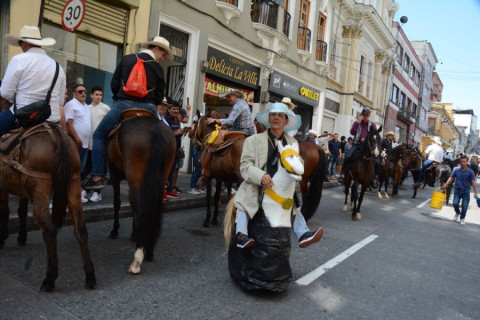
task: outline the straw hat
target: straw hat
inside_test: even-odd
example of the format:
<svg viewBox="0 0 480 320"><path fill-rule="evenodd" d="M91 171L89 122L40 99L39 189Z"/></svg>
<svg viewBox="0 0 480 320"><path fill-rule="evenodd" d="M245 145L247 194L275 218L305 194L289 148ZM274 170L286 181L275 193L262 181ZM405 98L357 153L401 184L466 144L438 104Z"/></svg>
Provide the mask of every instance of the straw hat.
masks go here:
<svg viewBox="0 0 480 320"><path fill-rule="evenodd" d="M221 94L219 94L219 98L223 99L229 95L235 95L241 99L245 98L244 97L244 93L238 89L228 88L225 93Z"/></svg>
<svg viewBox="0 0 480 320"><path fill-rule="evenodd" d="M284 104L286 104L289 108L289 109L293 110L296 106L295 105L291 100L291 98L287 97L283 97L281 102Z"/></svg>
<svg viewBox="0 0 480 320"><path fill-rule="evenodd" d="M42 38L39 28L34 26L23 26L20 31L20 35L18 37L10 34L6 34L5 38L8 43L13 46L19 46L19 40L33 45L42 47L45 46L51 46L55 44L56 40L52 38Z"/></svg>
<svg viewBox="0 0 480 320"><path fill-rule="evenodd" d="M437 136L436 135L433 139L433 142L439 145L442 145L441 139Z"/></svg>
<svg viewBox="0 0 480 320"><path fill-rule="evenodd" d="M269 113L284 113L288 116L288 120L287 124L284 128L284 133L293 130L298 130L301 125L301 118L299 115L295 115L285 104L276 102L269 109L261 112L257 114L256 119L259 122L263 124L266 128L270 128L269 119Z"/></svg>
<svg viewBox="0 0 480 320"><path fill-rule="evenodd" d="M453 149L450 147L446 149L446 152L450 152L449 153L453 152Z"/></svg>
<svg viewBox="0 0 480 320"><path fill-rule="evenodd" d="M386 133L386 136L394 136L395 138L395 133L392 131L390 131Z"/></svg>
<svg viewBox="0 0 480 320"><path fill-rule="evenodd" d="M318 133L314 130L310 129L307 134L308 135L315 135L316 138L318 135Z"/></svg>
<svg viewBox="0 0 480 320"><path fill-rule="evenodd" d="M166 51L167 51L167 57L169 60L173 60L173 54L170 48L170 45L168 40L163 37L157 36L151 41L145 42L140 44L141 46L148 47L149 45L153 45L163 49Z"/></svg>

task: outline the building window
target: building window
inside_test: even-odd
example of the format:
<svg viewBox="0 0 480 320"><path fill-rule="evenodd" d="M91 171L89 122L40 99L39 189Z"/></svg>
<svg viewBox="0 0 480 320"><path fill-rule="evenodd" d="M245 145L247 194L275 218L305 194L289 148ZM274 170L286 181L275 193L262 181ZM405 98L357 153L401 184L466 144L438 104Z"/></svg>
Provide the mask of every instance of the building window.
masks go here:
<svg viewBox="0 0 480 320"><path fill-rule="evenodd" d="M406 101L405 102L406 98L406 95L402 92L401 92L399 97L399 101L398 105L400 110L404 109L404 105Z"/></svg>
<svg viewBox="0 0 480 320"><path fill-rule="evenodd" d="M403 63L403 66L404 70L408 72L409 70L410 62L410 58L406 55L405 55Z"/></svg>
<svg viewBox="0 0 480 320"><path fill-rule="evenodd" d="M326 19L327 19L325 15L323 13L319 12L318 21L317 39L316 56L316 60L326 62L327 45L325 41Z"/></svg>
<svg viewBox="0 0 480 320"><path fill-rule="evenodd" d="M299 26L308 28L308 22L310 5L310 1L306 0L301 0L300 10L299 17Z"/></svg>
<svg viewBox="0 0 480 320"><path fill-rule="evenodd" d="M416 69L414 65L412 63L409 74L411 79L414 79L416 73Z"/></svg>
<svg viewBox="0 0 480 320"><path fill-rule="evenodd" d="M337 113L339 112L339 108L340 104L339 103L328 98L326 98L325 101L325 109L329 110L333 112Z"/></svg>
<svg viewBox="0 0 480 320"><path fill-rule="evenodd" d="M364 70L365 59L364 56L361 56L360 65L359 77L358 92L361 92L363 88L364 78L363 74Z"/></svg>
<svg viewBox="0 0 480 320"><path fill-rule="evenodd" d="M399 43L397 43L397 51L398 57L397 55L397 60L400 66L401 64L402 66L403 56L403 49Z"/></svg>
<svg viewBox="0 0 480 320"><path fill-rule="evenodd" d="M392 101L395 105L396 104L398 103L398 98L399 90L397 86L395 85L393 85L392 94Z"/></svg>
<svg viewBox="0 0 480 320"><path fill-rule="evenodd" d="M412 106L412 115L415 116L416 116L417 110L417 104L413 103Z"/></svg>
<svg viewBox="0 0 480 320"><path fill-rule="evenodd" d="M409 98L407 98L406 109L406 110L408 113L412 111L411 110L412 100Z"/></svg>
<svg viewBox="0 0 480 320"><path fill-rule="evenodd" d="M420 82L420 72L418 71L416 71L415 82L416 85L418 86Z"/></svg>

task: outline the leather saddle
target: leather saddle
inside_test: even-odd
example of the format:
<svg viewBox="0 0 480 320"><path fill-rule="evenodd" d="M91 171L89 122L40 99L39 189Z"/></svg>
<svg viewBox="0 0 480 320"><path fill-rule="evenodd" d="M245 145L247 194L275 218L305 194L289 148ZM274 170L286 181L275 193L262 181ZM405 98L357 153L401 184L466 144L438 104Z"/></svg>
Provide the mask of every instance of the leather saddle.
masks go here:
<svg viewBox="0 0 480 320"><path fill-rule="evenodd" d="M225 143L229 140L240 139L244 139L248 137L248 136L245 132L239 131L238 131L219 130L216 138L212 144L213 145L219 145L223 143Z"/></svg>
<svg viewBox="0 0 480 320"><path fill-rule="evenodd" d="M14 149L20 140L24 135L27 131L29 132L42 125L43 124L39 124L39 125L26 129L22 127L19 127L14 129L0 137L0 153L7 155Z"/></svg>
<svg viewBox="0 0 480 320"><path fill-rule="evenodd" d="M108 139L114 136L119 130L121 126L121 122L122 122L131 118L138 117L153 117L155 116L153 112L149 110L140 108L132 108L124 110L123 110L121 114L121 120L120 124L119 124L112 129L108 135Z"/></svg>
<svg viewBox="0 0 480 320"><path fill-rule="evenodd" d="M433 162L431 165L426 168L426 172L428 170L433 170L441 163L437 162Z"/></svg>

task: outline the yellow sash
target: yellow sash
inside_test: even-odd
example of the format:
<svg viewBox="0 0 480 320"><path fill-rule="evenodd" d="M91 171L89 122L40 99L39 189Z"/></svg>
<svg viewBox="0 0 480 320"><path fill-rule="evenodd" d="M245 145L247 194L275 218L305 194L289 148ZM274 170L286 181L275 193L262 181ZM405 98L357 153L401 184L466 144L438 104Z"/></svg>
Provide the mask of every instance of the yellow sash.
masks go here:
<svg viewBox="0 0 480 320"><path fill-rule="evenodd" d="M287 210L291 208L293 208L292 207L294 203L294 199L292 198L285 198L277 194L273 189L269 188L268 188L263 192L267 195L273 200L277 203L281 205L283 209Z"/></svg>

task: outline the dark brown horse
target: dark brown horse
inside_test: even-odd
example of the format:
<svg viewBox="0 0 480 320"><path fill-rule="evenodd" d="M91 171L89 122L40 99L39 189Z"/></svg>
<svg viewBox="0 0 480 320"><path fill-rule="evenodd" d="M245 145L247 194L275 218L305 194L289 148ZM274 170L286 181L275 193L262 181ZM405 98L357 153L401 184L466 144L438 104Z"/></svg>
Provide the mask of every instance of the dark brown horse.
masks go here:
<svg viewBox="0 0 480 320"><path fill-rule="evenodd" d="M240 173L240 159L245 139L243 138L231 139L232 143L228 148L214 152L208 155L209 149L206 144L206 141L215 130L215 124L207 125L206 122L209 117L219 119L220 115L214 111L210 114L199 118L194 137L198 144L202 146L202 151L201 162L203 170L203 176L207 186L206 190L207 210L206 217L203 224L207 228L211 222L214 226L218 224L218 215L221 204L220 199L222 187L222 182L228 183L228 197L231 198L231 185L236 182L241 183L243 179ZM212 178L216 179L216 187L214 197L214 212L212 218L211 211L211 194Z"/></svg>
<svg viewBox="0 0 480 320"><path fill-rule="evenodd" d="M373 171L374 170L373 165L374 158L379 155L380 141L380 133L382 129L381 125L378 130L371 129L364 141L358 148L353 157L350 168L345 174L344 182L345 190L345 199L343 211L347 211L347 200L350 187L351 189L352 220L360 220L361 218L360 210L364 194L370 183ZM358 196L358 186L362 185L360 196Z"/></svg>
<svg viewBox="0 0 480 320"><path fill-rule="evenodd" d="M47 247L47 274L40 289L50 292L55 288L55 281L58 276L57 241L57 232L63 223L67 206L73 222L74 233L80 245L86 277L85 284L86 288L93 289L96 284L94 267L89 255L87 230L84 220L83 209L81 201L80 162L77 146L71 137L58 125L46 122L25 131L12 151L7 154L0 154L0 249L3 245L8 235L8 222L9 218L8 195L13 194L21 198L19 211L20 229L18 243L24 246L26 239L27 198L32 202L34 219L42 231L42 235ZM50 214L49 202L53 192L52 214Z"/></svg>
<svg viewBox="0 0 480 320"><path fill-rule="evenodd" d="M314 215L319 205L321 199L324 179L323 176L326 169L326 156L324 150L319 146L311 142L304 141L299 143L300 155L304 162L304 173L300 182L300 188L302 195L302 208L301 210L304 217L307 221ZM262 123L254 122L258 133L264 132L266 128Z"/></svg>
<svg viewBox="0 0 480 320"><path fill-rule="evenodd" d="M152 261L154 254L154 248L161 231L162 214L161 210L164 188L168 174L173 164L176 147L174 136L170 128L157 118L144 116L130 118L123 121L119 130L107 143L107 158L110 168L110 177L114 193L114 225L109 237L113 239L118 238L120 199L120 183L122 179L126 179L129 186L129 200L133 213L133 235L136 242L136 249L134 260L128 270L131 275L140 273L143 260Z"/></svg>
<svg viewBox="0 0 480 320"><path fill-rule="evenodd" d="M427 185L434 187L437 181L441 187L444 185L450 176L455 165L455 161L451 161L450 159L446 159L441 163L436 163L431 166L425 170L422 183L423 183L422 190ZM421 170L416 170L411 172L413 177L415 182ZM411 199L415 199L416 197L418 186L414 184L414 192ZM447 189L447 196L449 196L451 191L451 184Z"/></svg>

